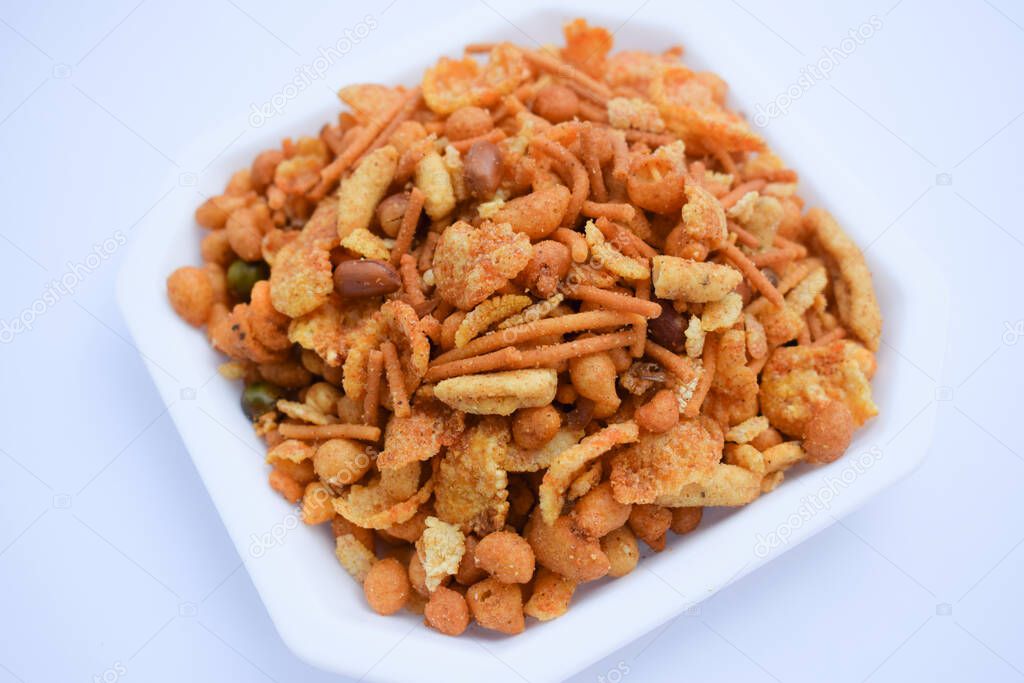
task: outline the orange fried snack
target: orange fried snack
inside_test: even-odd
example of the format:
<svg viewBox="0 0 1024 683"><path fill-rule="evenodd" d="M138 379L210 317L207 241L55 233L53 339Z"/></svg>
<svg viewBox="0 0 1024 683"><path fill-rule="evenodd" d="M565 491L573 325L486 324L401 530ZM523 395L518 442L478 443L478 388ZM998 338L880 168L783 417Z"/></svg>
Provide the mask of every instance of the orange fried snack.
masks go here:
<svg viewBox="0 0 1024 683"><path fill-rule="evenodd" d="M166 279L169 304L188 325L204 329L212 346L227 357L221 377L244 383L241 407L266 445L269 488L299 507L306 525L331 523L340 570L361 584L368 606L379 616L410 610L440 633L457 637L471 624L510 636L565 614L580 583L627 575L639 564L641 541L655 552L667 551L700 523L704 507L746 505L802 470L841 458L860 428L878 412L870 391L883 324L868 265L859 248L825 210L804 207L799 178L728 103L723 79L685 66L681 47L660 52L614 51L612 32L578 19L564 26L565 46L536 49L503 42L470 44L460 59L440 58L413 88L366 82L341 88L342 110L313 137L288 138L262 153L195 211L197 222L209 231L199 248L203 265L180 267Z"/></svg>

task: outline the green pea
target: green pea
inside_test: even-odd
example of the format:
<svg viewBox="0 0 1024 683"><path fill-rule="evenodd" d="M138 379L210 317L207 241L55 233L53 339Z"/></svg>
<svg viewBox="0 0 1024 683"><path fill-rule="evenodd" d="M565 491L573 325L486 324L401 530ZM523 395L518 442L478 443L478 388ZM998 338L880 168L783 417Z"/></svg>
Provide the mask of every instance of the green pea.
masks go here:
<svg viewBox="0 0 1024 683"><path fill-rule="evenodd" d="M269 277L269 270L266 263L262 261L252 262L247 262L239 259L232 262L227 271L227 282L229 290L238 300L249 301L251 291L256 282Z"/></svg>
<svg viewBox="0 0 1024 683"><path fill-rule="evenodd" d="M241 406L244 413L249 419L254 420L263 414L274 409L278 400L283 397L284 393L281 388L268 382L255 382L245 387L241 397Z"/></svg>

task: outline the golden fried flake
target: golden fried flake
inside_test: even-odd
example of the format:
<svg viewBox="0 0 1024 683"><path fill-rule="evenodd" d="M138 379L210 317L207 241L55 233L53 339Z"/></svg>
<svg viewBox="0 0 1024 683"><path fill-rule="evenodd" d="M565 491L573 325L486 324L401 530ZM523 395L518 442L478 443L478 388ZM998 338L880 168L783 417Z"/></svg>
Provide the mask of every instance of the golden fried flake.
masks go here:
<svg viewBox="0 0 1024 683"><path fill-rule="evenodd" d="M445 405L435 401L418 401L411 409L410 417L391 416L385 429L384 438L384 447L377 459L377 468L384 470L403 466L411 462L430 460L441 451L442 447L451 445L465 426L463 413L449 410Z"/></svg>
<svg viewBox="0 0 1024 683"><path fill-rule="evenodd" d="M628 257L611 244L607 243L604 236L592 221L588 221L585 227L585 236L596 265L598 264L608 271L619 277L634 281L650 279L650 265L644 260Z"/></svg>
<svg viewBox="0 0 1024 683"><path fill-rule="evenodd" d="M619 97L610 99L607 104L607 109L610 123L614 128L623 129L634 129L658 133L665 131L665 124L656 106L649 102L638 98L631 98Z"/></svg>
<svg viewBox="0 0 1024 683"><path fill-rule="evenodd" d="M426 71L422 80L423 98L429 108L439 114L449 114L458 109L468 106L488 107L498 103L501 97L510 93L530 74L520 50L509 45L503 44L492 49L488 63L482 69L474 58L467 57L457 61L443 56L435 66Z"/></svg>
<svg viewBox="0 0 1024 683"><path fill-rule="evenodd" d="M455 409L478 415L509 415L517 409L544 406L553 401L557 387L557 372L548 368L538 368L459 376L440 381L434 388L434 396Z"/></svg>
<svg viewBox="0 0 1024 683"><path fill-rule="evenodd" d="M276 253L270 279L270 292L273 305L279 312L294 318L313 311L321 305L333 289L332 267L330 261L330 249L337 245L338 239L335 226L337 218L337 200L332 197L320 202L298 236L282 246Z"/></svg>
<svg viewBox="0 0 1024 683"><path fill-rule="evenodd" d="M354 84L341 88L338 93L339 99L350 107L356 120L364 124L377 118L385 112L394 107L403 97L403 93L400 89L378 84L368 83L366 84Z"/></svg>
<svg viewBox="0 0 1024 683"><path fill-rule="evenodd" d="M340 241L340 245L354 254L368 259L387 260L390 255L390 250L383 239L364 228L357 228Z"/></svg>
<svg viewBox="0 0 1024 683"><path fill-rule="evenodd" d="M764 431L770 427L769 420L763 416L755 416L731 427L725 434L725 440L739 444L747 444Z"/></svg>
<svg viewBox="0 0 1024 683"><path fill-rule="evenodd" d="M334 499L333 504L336 512L344 518L360 527L372 529L386 529L409 520L415 515L421 505L429 499L434 490L434 477L429 478L415 494L404 500L395 500L381 484L379 476L367 485L355 484L350 487L346 494Z"/></svg>
<svg viewBox="0 0 1024 683"><path fill-rule="evenodd" d="M805 223L820 247L827 255L838 277L833 283L833 287L840 318L846 327L852 332L873 352L877 352L880 343L882 319L872 283L871 275L861 251L826 210L815 208L806 213Z"/></svg>
<svg viewBox="0 0 1024 683"><path fill-rule="evenodd" d="M736 424L756 415L758 411L758 395L759 389L756 372L746 365L746 336L743 330L731 329L723 332L719 341L715 375L712 382L711 389L705 401L704 412L713 417L724 427Z"/></svg>
<svg viewBox="0 0 1024 683"><path fill-rule="evenodd" d="M455 347L461 348L474 338L484 332L493 324L504 320L526 308L532 301L531 297L523 295L508 294L493 297L479 304L465 316L455 333Z"/></svg>
<svg viewBox="0 0 1024 683"><path fill-rule="evenodd" d="M508 223L491 224L485 221L479 229L465 222L459 221L447 228L439 239L434 253L433 270L438 292L443 299L461 309L468 310L477 305L503 286L526 266L532 254L530 239L524 234L515 232Z"/></svg>
<svg viewBox="0 0 1024 683"><path fill-rule="evenodd" d="M786 434L801 438L805 427L818 405L832 399L846 403L858 427L878 412L871 396L869 377L874 367L874 359L870 352L858 343L847 340L838 340L826 345L816 346L806 345L777 348L771 355L762 373L761 396L761 409L773 426Z"/></svg>
<svg viewBox="0 0 1024 683"><path fill-rule="evenodd" d="M379 148L365 157L349 177L343 180L338 191L337 226L337 238L344 241L354 231L368 229L374 216L374 211L394 177L398 161L398 151L391 145Z"/></svg>
<svg viewBox="0 0 1024 683"><path fill-rule="evenodd" d="M764 149L764 142L739 115L723 107L716 99L714 91L708 86L706 81L684 66L674 64L661 67L651 82L650 96L659 109L668 129L681 137L696 150L718 147L728 152L743 151L758 151Z"/></svg>
<svg viewBox="0 0 1024 683"><path fill-rule="evenodd" d="M567 449L557 456L546 472L539 489L539 504L543 519L547 524L551 524L560 516L565 500L565 493L567 489L586 464L619 445L636 442L640 437L639 427L631 421L609 425L601 430L585 438L577 444Z"/></svg>
<svg viewBox="0 0 1024 683"><path fill-rule="evenodd" d="M685 485L679 491L658 496L654 504L668 507L740 506L748 503L760 496L762 479L760 475L738 466L727 464L717 464L708 475L695 482Z"/></svg>
<svg viewBox="0 0 1024 683"><path fill-rule="evenodd" d="M336 548L335 553L340 563L350 575L360 583L363 582L376 560L375 554L359 541L353 534L340 534L336 539Z"/></svg>
<svg viewBox="0 0 1024 683"><path fill-rule="evenodd" d="M430 356L430 342L415 311L409 304L394 298L382 305L380 311L388 338L395 343L401 354L401 363L408 387L417 384L426 372Z"/></svg>
<svg viewBox="0 0 1024 683"><path fill-rule="evenodd" d="M329 297L320 307L311 312L293 319L288 328L288 339L306 349L314 350L324 362L331 366L339 365L346 349L343 340L345 334L340 300L335 297Z"/></svg>
<svg viewBox="0 0 1024 683"><path fill-rule="evenodd" d="M507 475L502 466L511 439L507 420L489 416L464 432L442 457L437 475L437 487L434 505L436 515L442 520L458 526L464 531L484 535L503 527L508 511Z"/></svg>
<svg viewBox="0 0 1024 683"><path fill-rule="evenodd" d="M697 418L682 418L676 426L662 434L644 433L636 444L627 448L613 458L610 477L615 499L623 503L653 503L660 496L676 492L688 484L702 480L710 474L721 457L724 443L721 430L715 421L702 416Z"/></svg>
<svg viewBox="0 0 1024 683"><path fill-rule="evenodd" d="M422 535L415 543L417 553L425 573L425 584L428 591L433 592L446 577L456 574L466 549L464 535L457 526L445 522L433 516L427 516L425 522L426 527Z"/></svg>
<svg viewBox="0 0 1024 683"><path fill-rule="evenodd" d="M579 443L584 435L583 430L562 428L546 443L538 449L524 449L512 442L509 447L502 465L508 472L535 472L549 467L556 457L569 448Z"/></svg>
<svg viewBox="0 0 1024 683"><path fill-rule="evenodd" d="M567 44L561 51L562 59L593 77L601 77L605 70L607 57L613 45L613 36L606 28L589 25L583 18L579 18L565 24L562 31Z"/></svg>

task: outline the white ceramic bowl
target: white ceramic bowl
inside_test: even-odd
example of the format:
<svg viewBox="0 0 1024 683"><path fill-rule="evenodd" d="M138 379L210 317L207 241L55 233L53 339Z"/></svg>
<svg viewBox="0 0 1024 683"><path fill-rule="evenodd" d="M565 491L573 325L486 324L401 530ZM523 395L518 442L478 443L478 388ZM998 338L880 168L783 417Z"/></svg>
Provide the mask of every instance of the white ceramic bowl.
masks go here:
<svg viewBox="0 0 1024 683"><path fill-rule="evenodd" d="M874 390L882 413L859 432L846 458L828 466L794 472L776 491L737 511L711 510L696 533L672 539L664 552L644 559L630 576L588 584L578 592L567 615L546 624L530 623L524 634L506 639L475 628L456 640L432 632L415 616L378 617L367 608L360 587L337 565L328 528L305 528L294 509L268 487L262 447L239 408L239 386L215 374L220 360L200 333L178 320L165 299L165 277L177 266L198 262L199 231L191 214L201 197L181 191L156 207L149 231L135 236L119 280L119 300L124 317L193 460L281 637L298 656L324 669L373 680L451 681L524 679L535 682L560 680L651 630L832 523L919 464L929 447L935 416L930 387L900 356L939 367L944 349L949 307L941 278L909 238L887 234L885 248L868 251L886 324ZM442 53L453 55L467 42L497 39L524 40L523 32L544 42L560 42L560 25L576 14L520 11L499 16L479 5L452 20L435 36L418 35L400 50L388 53L360 49L345 57L353 81L412 82ZM871 208L870 197L829 152L822 129L793 113L766 133L772 145L805 179L801 188L810 205L827 206L863 246L883 229ZM744 88L757 82L759 61L733 42L718 39L728 30L709 3L692 4L672 26L654 26L635 17L616 31L616 48L659 50L681 41L687 48L687 62L719 73L729 81L739 109L753 112L753 103L742 99ZM188 158L217 158L203 174L222 186L234 170L248 166L255 154L287 137L314 131L337 113L320 98L314 106L299 101L217 157L228 136L206 135ZM583 10L593 23L617 28L627 18L598 16Z"/></svg>

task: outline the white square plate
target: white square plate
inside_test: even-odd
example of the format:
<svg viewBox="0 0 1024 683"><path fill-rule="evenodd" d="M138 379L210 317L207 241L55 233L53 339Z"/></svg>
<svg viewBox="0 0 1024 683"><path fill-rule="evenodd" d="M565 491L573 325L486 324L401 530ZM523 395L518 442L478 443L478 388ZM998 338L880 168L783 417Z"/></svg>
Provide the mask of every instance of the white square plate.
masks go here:
<svg viewBox="0 0 1024 683"><path fill-rule="evenodd" d="M942 280L907 236L887 234L886 249L868 251L885 320L885 336L873 389L882 414L861 430L845 458L826 467L797 471L776 491L736 511L711 510L696 533L671 540L667 550L641 561L639 569L623 579L599 581L580 589L567 616L545 624L530 623L525 633L508 639L476 629L455 640L426 629L415 616L378 617L367 608L359 587L338 567L328 529L304 527L294 509L267 486L263 447L239 408L239 386L216 375L219 359L201 334L178 319L166 301L165 277L178 266L197 262L200 235L192 216L199 195L178 192L154 209L159 227L136 236L120 275L118 292L121 310L186 446L282 638L298 656L324 669L366 679L436 681L525 679L538 682L560 680L649 631L832 523L919 464L928 450L935 418L931 384L923 381L906 357L939 368L945 347L949 303ZM454 54L467 42L501 39L523 42L525 33L542 42L560 42L560 25L577 14L520 10L502 18L477 4L425 39L421 32L400 51L386 53L360 49L345 57L350 80L413 83L441 53ZM867 245L883 231L866 193L827 152L826 135L795 112L766 133L772 145L805 179L801 189L810 204L828 207L861 245ZM758 80L759 60L736 43L718 39L729 30L709 3L693 3L672 26L654 26L635 17L616 30L616 48L659 50L680 42L687 47L687 63L718 72L729 81L740 109L751 113L754 103L741 98ZM301 99L217 157L229 135L206 135L189 158L216 158L203 175L211 180L211 192L218 192L234 170L248 166L255 154L289 136L315 131L337 113L319 98L313 104ZM597 16L584 8L579 13L600 25L617 28L626 18Z"/></svg>

